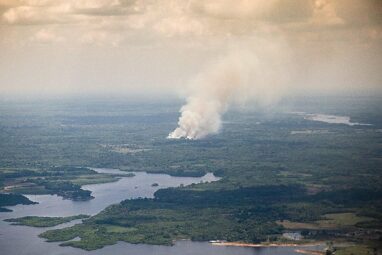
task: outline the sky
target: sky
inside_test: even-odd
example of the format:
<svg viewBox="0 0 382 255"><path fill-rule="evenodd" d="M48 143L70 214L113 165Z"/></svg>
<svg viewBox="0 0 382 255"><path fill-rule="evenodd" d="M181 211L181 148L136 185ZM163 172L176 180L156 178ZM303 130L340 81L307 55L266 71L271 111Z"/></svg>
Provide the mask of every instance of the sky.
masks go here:
<svg viewBox="0 0 382 255"><path fill-rule="evenodd" d="M0 94L12 96L34 95L39 96L64 95L95 95L99 94L169 96L189 97L196 88L206 90L210 86L202 76L220 68L223 72L236 69L247 84L240 89L250 90L250 94L260 94L267 99L280 94L332 92L337 93L357 93L382 91L382 0L376 0L144 0L0 0ZM202 85L194 85L202 79Z"/></svg>

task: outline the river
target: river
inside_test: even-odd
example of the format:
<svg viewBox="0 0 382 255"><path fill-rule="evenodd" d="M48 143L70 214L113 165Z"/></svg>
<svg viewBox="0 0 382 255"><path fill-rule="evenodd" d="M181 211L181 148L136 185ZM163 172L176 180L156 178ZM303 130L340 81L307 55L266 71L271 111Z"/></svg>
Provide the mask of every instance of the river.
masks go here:
<svg viewBox="0 0 382 255"><path fill-rule="evenodd" d="M164 174L150 174L143 172L136 172L134 177L123 177L116 182L87 185L83 186L83 189L90 190L95 198L88 201L79 201L65 200L55 195L27 195L28 198L40 204L30 205L20 205L8 207L12 212L0 213L0 254L9 255L87 255L114 254L143 255L294 255L299 254L294 251L297 247L263 247L259 248L214 246L206 242L177 241L174 246L158 246L141 244L137 245L119 242L115 245L105 247L101 249L93 251L86 251L70 247L61 247L56 243L49 243L38 237L39 234L49 229L65 227L81 222L81 220L63 224L50 228L38 228L23 226L15 226L2 220L9 218L13 218L27 216L68 216L80 214L85 214L94 215L110 205L118 203L123 200L131 198L146 197L153 197L154 192L160 188L173 187L195 183L216 181L220 179L209 173L202 177L175 177ZM93 169L98 172L114 174L124 174L126 173L115 169ZM157 187L152 186L153 183L159 183Z"/></svg>

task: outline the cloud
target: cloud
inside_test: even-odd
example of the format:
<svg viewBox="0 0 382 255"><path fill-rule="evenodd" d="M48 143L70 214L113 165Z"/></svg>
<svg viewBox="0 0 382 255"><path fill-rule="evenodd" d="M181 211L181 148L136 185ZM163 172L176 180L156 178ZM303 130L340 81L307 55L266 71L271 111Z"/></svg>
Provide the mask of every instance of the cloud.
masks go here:
<svg viewBox="0 0 382 255"><path fill-rule="evenodd" d="M339 17L337 13L335 4L333 1L323 0L316 0L315 2L315 6L313 14L311 21L313 25L322 26L329 26L344 25L345 21L341 18Z"/></svg>
<svg viewBox="0 0 382 255"><path fill-rule="evenodd" d="M259 1L237 0L239 1L219 0L212 0L206 1L198 0L194 0L191 5L194 11L214 18L221 19L252 20L274 22L292 22L304 19L309 18L312 13L313 5L311 0L279 0Z"/></svg>
<svg viewBox="0 0 382 255"><path fill-rule="evenodd" d="M24 25L45 24L58 23L62 23L72 21L68 17L64 15L68 13L70 7L66 4L62 4L52 5L47 3L50 1L33 1L32 4L28 2L30 4L23 4L19 6L13 7L4 12L2 16L5 21L9 24Z"/></svg>
<svg viewBox="0 0 382 255"><path fill-rule="evenodd" d="M121 38L118 34L114 34L102 31L90 31L80 37L80 42L84 44L95 45L99 46L108 45L115 47L119 45L122 39Z"/></svg>
<svg viewBox="0 0 382 255"><path fill-rule="evenodd" d="M103 16L126 15L141 11L138 7L134 5L136 1L134 0L127 1L113 0L35 0L23 0L25 1L20 1L15 4L11 4L7 1L0 5L8 8L3 14L3 19L9 24L27 25L34 24L80 23L85 19L94 16Z"/></svg>
<svg viewBox="0 0 382 255"><path fill-rule="evenodd" d="M44 29L41 29L31 37L31 40L37 42L46 43L59 42L63 42L64 40L64 38L57 35L52 31Z"/></svg>
<svg viewBox="0 0 382 255"><path fill-rule="evenodd" d="M128 27L158 34L166 37L191 36L226 36L251 34L256 31L266 28L272 30L276 29L286 31L297 28L301 31L317 30L323 27L341 27L345 29L353 28L358 29L365 26L379 26L382 22L382 4L380 0L235 0L191 0L187 1L179 0L47 0L22 0L18 1L0 0L0 13L3 8L2 17L6 24L13 25L71 24L95 26L107 23L124 28Z"/></svg>
<svg viewBox="0 0 382 255"><path fill-rule="evenodd" d="M21 4L20 2L22 1L16 0L0 0L0 6L2 7L6 7L10 8L10 7L19 5Z"/></svg>
<svg viewBox="0 0 382 255"><path fill-rule="evenodd" d="M232 45L248 42L243 47L257 56L268 43L258 43L262 38L267 42L282 42L293 64L290 71L292 78L288 86L292 87L296 84L309 88L340 88L368 86L380 87L381 75L378 69L382 64L382 0L169 0L0 0L0 45L2 52L0 63L0 88L12 88L16 86L35 88L32 83L58 90L58 80L68 88L84 88L83 91L99 88L107 90L113 86L120 88L137 86L142 90L155 88L158 92L164 88L172 92L183 89L188 80L200 72L206 62L213 61L229 53ZM50 71L36 76L35 63ZM274 63L283 62L285 57L283 52ZM269 59L265 55L262 61Z"/></svg>

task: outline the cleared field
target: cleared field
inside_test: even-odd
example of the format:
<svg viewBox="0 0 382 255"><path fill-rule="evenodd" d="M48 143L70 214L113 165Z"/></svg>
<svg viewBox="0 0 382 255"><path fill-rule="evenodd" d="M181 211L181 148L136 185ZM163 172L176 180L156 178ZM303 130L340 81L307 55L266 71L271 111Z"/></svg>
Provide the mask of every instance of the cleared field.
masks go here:
<svg viewBox="0 0 382 255"><path fill-rule="evenodd" d="M278 221L275 223L282 225L284 228L294 230L294 229L298 230L303 229L307 229L314 230L321 229L321 227L316 223L312 223L294 222L286 220L282 221Z"/></svg>
<svg viewBox="0 0 382 255"><path fill-rule="evenodd" d="M319 226L326 228L330 228L332 227L336 228L339 227L354 226L358 223L362 222L373 221L374 219L369 217L359 216L358 216L354 213L339 213L335 214L327 214L323 216L328 219L318 221Z"/></svg>
<svg viewBox="0 0 382 255"><path fill-rule="evenodd" d="M323 215L323 220L316 221L311 223L297 222L287 221L289 220L281 221L276 222L281 225L287 229L307 229L311 230L330 229L337 229L343 227L347 227L354 226L358 223L363 222L368 222L376 219L370 217L358 216L354 213L334 213L332 214L327 214Z"/></svg>
<svg viewBox="0 0 382 255"><path fill-rule="evenodd" d="M375 254L373 248L369 247L365 245L354 245L356 246L340 247L338 248L336 252L336 255L368 255Z"/></svg>

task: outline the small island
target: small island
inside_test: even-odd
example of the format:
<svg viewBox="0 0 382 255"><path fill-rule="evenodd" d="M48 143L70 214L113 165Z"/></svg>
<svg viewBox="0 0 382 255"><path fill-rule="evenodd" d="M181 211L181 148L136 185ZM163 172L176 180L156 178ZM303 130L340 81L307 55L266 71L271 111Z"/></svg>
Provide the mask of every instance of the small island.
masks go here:
<svg viewBox="0 0 382 255"><path fill-rule="evenodd" d="M47 217L29 216L18 218L13 218L4 220L7 222L12 222L12 225L19 225L35 227L51 227L55 226L75 220L81 219L85 219L90 217L89 215L85 215L81 214L79 215L64 217Z"/></svg>

